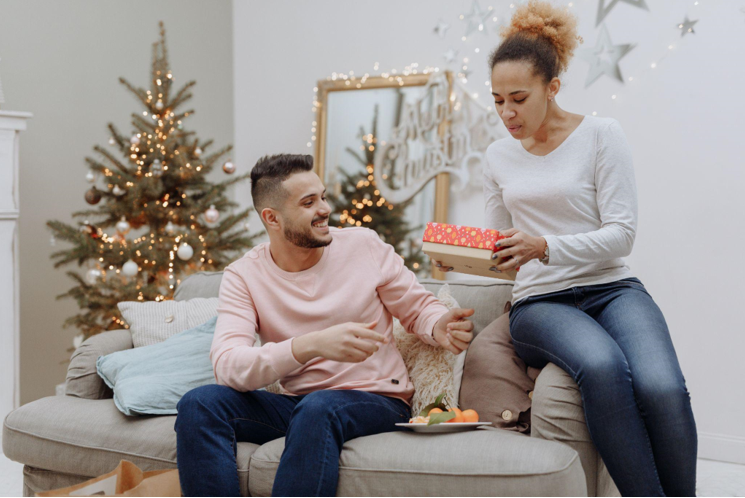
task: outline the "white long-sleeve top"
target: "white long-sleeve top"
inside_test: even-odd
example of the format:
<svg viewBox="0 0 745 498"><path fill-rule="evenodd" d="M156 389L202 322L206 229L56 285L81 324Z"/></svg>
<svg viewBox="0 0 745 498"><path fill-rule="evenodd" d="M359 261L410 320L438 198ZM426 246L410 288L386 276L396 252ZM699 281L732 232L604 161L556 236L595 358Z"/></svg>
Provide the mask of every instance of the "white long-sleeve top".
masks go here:
<svg viewBox="0 0 745 498"><path fill-rule="evenodd" d="M632 251L637 225L637 196L631 151L620 124L613 118L584 116L582 122L555 150L544 156L537 156L527 151L519 140L508 137L496 141L489 146L486 154L488 164L484 172L484 190L486 210L486 227L501 230L515 228L533 236L543 236L549 245L549 260L546 265L535 259L520 267L513 289L513 304L525 297L544 294L574 287L606 283L634 276L624 260Z"/></svg>

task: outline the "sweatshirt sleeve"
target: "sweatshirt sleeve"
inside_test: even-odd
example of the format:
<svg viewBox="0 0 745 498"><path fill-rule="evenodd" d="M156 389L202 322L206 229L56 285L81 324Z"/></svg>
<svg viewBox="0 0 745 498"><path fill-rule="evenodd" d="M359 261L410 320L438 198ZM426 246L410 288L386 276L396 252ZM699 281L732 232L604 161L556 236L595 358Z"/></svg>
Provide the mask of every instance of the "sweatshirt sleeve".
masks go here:
<svg viewBox="0 0 745 498"><path fill-rule="evenodd" d="M566 235L543 235L549 247L549 257L548 266L565 266L587 264L628 256L632 252L637 226L637 195L631 150L621 127L617 120L612 120L604 130L599 132L595 175L596 197L601 226L598 230L585 233Z"/></svg>
<svg viewBox="0 0 745 498"><path fill-rule="evenodd" d="M393 316L399 319L405 330L409 333L415 333L424 343L434 346L440 346L433 337L434 325L449 310L432 293L424 288L417 280L415 274L408 269L404 264L403 258L396 253L391 245L384 243L374 231L367 229L369 241L368 245L373 260L377 266L382 276L381 283L377 288L378 293L383 304Z"/></svg>
<svg viewBox="0 0 745 498"><path fill-rule="evenodd" d="M483 178L484 199L485 207L485 228L493 229L503 231L513 227L513 222L510 214L503 201L502 194L502 190L490 174L489 170L491 165L484 169Z"/></svg>
<svg viewBox="0 0 745 498"><path fill-rule="evenodd" d="M296 360L292 352L292 339L276 343L269 342L259 347L253 346L258 328L258 316L248 288L244 280L233 267L228 266L223 273L219 292L218 317L210 354L217 384L231 387L241 392L256 390L265 387L282 378L304 365Z"/></svg>

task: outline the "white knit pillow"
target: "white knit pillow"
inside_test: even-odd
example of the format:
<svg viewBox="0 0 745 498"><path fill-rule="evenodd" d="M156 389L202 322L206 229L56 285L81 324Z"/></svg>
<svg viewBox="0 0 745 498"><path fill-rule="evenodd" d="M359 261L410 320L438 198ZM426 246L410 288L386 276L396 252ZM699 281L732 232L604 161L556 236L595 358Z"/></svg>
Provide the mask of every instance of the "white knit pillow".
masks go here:
<svg viewBox="0 0 745 498"><path fill-rule="evenodd" d="M183 301L166 300L158 302L152 301L145 302L133 301L122 302L118 303L118 307L125 321L129 324L133 342L135 348L159 343L178 333L195 327L204 323L218 314L217 310L219 299L215 298L195 298Z"/></svg>
<svg viewBox="0 0 745 498"><path fill-rule="evenodd" d="M412 402L412 413L415 417L426 405L432 403L439 394L444 392L446 399L450 406L457 407L460 385L466 352L456 355L439 346L435 347L424 343L414 334L407 333L398 319L394 319L393 334L398 348L402 356L415 390ZM437 298L449 309L460 307L450 293L449 284L445 284L440 288Z"/></svg>

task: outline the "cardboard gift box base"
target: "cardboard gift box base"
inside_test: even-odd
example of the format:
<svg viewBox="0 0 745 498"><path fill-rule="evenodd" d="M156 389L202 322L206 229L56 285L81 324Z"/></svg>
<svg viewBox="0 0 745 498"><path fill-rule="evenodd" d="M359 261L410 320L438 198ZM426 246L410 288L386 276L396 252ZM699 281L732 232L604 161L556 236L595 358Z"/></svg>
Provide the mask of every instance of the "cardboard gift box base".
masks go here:
<svg viewBox="0 0 745 498"><path fill-rule="evenodd" d="M104 475L76 485L35 494L40 497L53 496L136 496L140 497L151 496L161 496L178 497L182 496L179 479L178 470L174 469L147 471L143 472L138 466L128 460L121 460L118 466L112 471Z"/></svg>
<svg viewBox="0 0 745 498"><path fill-rule="evenodd" d="M444 267L453 267L453 271L473 275L477 275L514 281L517 274L516 270L505 271L498 273L490 270L490 268L503 263L504 258L500 257L494 260L490 259L493 253L491 249L483 249L471 247L458 246L424 241L422 249L424 253L428 255L431 259L441 262Z"/></svg>

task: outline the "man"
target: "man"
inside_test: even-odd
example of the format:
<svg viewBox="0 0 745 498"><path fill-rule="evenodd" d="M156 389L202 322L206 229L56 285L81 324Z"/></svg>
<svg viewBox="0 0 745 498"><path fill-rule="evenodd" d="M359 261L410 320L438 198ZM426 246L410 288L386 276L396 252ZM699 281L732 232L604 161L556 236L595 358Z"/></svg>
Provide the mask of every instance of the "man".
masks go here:
<svg viewBox="0 0 745 498"><path fill-rule="evenodd" d="M471 342L473 325L466 317L473 315L473 309L449 310L421 286L390 245L383 243L374 231L364 228L328 228L330 209L325 198L325 188L314 171L311 155L277 155L260 159L251 172L252 201L268 233L269 243L261 244L225 268L219 294L218 319L210 355L218 384L200 387L187 393L178 404L177 431L177 459L184 496L236 496L240 494L236 463L236 441L260 444L286 436L284 449L273 486L273 496L336 496L338 463L343 443L353 438L397 430L396 422L408 422L414 389L392 335L392 314L399 318L406 331L417 334L423 342L460 354ZM259 390L279 380L286 395ZM254 348L255 332L261 336L263 346Z"/></svg>

